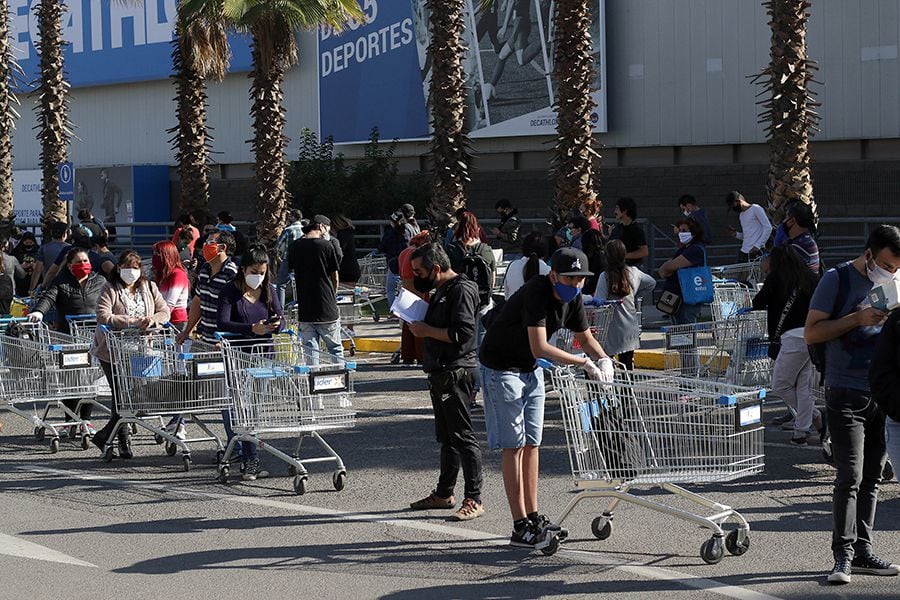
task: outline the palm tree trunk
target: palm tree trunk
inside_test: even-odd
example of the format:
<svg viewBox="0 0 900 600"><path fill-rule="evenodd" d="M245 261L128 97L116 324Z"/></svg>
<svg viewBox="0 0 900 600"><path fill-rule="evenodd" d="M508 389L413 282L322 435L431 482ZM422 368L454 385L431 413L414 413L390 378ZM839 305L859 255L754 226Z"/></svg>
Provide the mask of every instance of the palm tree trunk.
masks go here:
<svg viewBox="0 0 900 600"><path fill-rule="evenodd" d="M198 215L208 213L209 195L208 158L212 137L209 133L206 119L207 99L205 79L200 73L191 56L191 42L187 37L189 30L179 24L176 28L176 36L172 43L172 59L173 63L177 125L167 131L173 135L169 142L173 145L181 185L179 203L181 211L191 211Z"/></svg>
<svg viewBox="0 0 900 600"><path fill-rule="evenodd" d="M433 196L429 212L434 224L441 228L446 227L457 210L466 205L466 186L469 181L469 142L465 128L465 75L462 62L466 48L463 41L465 0L427 0L426 7L430 12L431 42L427 50L431 60L432 72L429 91L432 99L432 119L433 135L431 143L431 157L433 164Z"/></svg>
<svg viewBox="0 0 900 600"><path fill-rule="evenodd" d="M0 238L8 238L11 232L14 219L13 162L12 134L18 116L14 107L16 99L11 90L11 79L16 69L9 37L9 6L7 0L0 0Z"/></svg>
<svg viewBox="0 0 900 600"><path fill-rule="evenodd" d="M592 0L557 0L554 18L555 36L554 68L553 77L556 93L554 107L558 116L557 139L552 160L552 173L555 180L555 205L557 213L561 215L580 206L581 202L595 195L594 163L601 161L600 153L594 148L592 114L596 105L592 96L596 79L590 33Z"/></svg>
<svg viewBox="0 0 900 600"><path fill-rule="evenodd" d="M35 109L38 117L37 136L41 144L40 160L43 185L42 197L43 211L42 220L44 225L53 222L68 222L67 204L59 199L58 165L66 160L69 143L72 133L69 117L69 84L64 77L63 49L66 44L62 36L62 18L65 7L64 2L57 0L41 0L36 9L40 40L37 45L40 58L40 81L37 89L38 103Z"/></svg>
<svg viewBox="0 0 900 600"><path fill-rule="evenodd" d="M259 242L272 249L284 224L291 200L290 194L287 190L287 170L285 150L289 141L284 132L286 122L283 104L283 81L290 50L285 42L254 29L251 52L253 63L250 93L254 135L252 146L255 155L257 226L257 237ZM270 48L263 47L264 40L270 42Z"/></svg>
<svg viewBox="0 0 900 600"><path fill-rule="evenodd" d="M807 56L807 30L810 2L806 0L768 0L763 3L769 16L772 33L769 67L753 80L762 80L768 98L761 103L764 109L760 118L769 123L766 129L770 158L767 186L769 198L769 211L778 223L783 217L784 209L789 202L798 200L811 205L817 222L818 214L814 199L811 166L812 159L809 149L810 132L817 131L818 116L814 109L820 104L814 101L809 85L818 66Z"/></svg>

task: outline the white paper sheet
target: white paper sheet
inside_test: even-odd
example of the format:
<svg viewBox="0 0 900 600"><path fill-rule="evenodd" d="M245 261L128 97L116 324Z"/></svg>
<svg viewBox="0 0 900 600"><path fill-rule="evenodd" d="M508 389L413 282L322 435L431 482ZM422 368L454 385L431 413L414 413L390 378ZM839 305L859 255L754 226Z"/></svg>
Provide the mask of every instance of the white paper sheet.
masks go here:
<svg viewBox="0 0 900 600"><path fill-rule="evenodd" d="M423 320L428 308L428 304L420 298L407 290L401 288L390 309L392 313L405 322L410 323Z"/></svg>

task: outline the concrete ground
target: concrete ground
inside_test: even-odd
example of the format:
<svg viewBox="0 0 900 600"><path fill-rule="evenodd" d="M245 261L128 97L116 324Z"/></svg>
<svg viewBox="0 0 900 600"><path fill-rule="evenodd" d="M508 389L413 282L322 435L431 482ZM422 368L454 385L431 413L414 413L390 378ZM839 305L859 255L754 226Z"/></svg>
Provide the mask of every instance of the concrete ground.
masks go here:
<svg viewBox="0 0 900 600"><path fill-rule="evenodd" d="M510 523L500 476L499 453L485 451L484 517L469 523L448 523L446 512L411 512L404 507L431 491L437 476L438 448L434 441L430 403L422 373L415 368L387 365L387 355L360 356L355 403L358 413L356 427L325 436L346 461L349 477L345 490L334 491L329 467L312 465L307 494L295 496L284 465L263 453L263 462L274 476L250 484L216 485L213 448L207 444L194 450L195 468L183 473L178 457L170 458L144 434L135 439L135 459L104 464L95 449L83 451L67 441L55 456L33 438L30 424L10 414L3 415L6 426L0 439L0 571L7 574L0 598L225 598L239 597L290 598L574 598L614 594L618 598L718 599L898 598L900 579L857 576L849 587L828 587L823 578L829 567L831 469L820 461L819 447L799 448L787 444L790 433L768 426L765 474L727 483L690 488L741 510L752 526L752 545L744 557L727 556L717 565L705 565L698 553L708 533L671 517L626 505L617 510L612 537L602 542L591 536L590 521L603 510L600 502L583 501L565 523L572 535L554 557L507 547ZM553 395L548 401L540 496L542 511L555 516L572 497L572 478L558 403ZM878 516L878 552L900 560L900 485L884 485ZM477 410L474 423L484 443L483 415ZM275 436L271 443L289 449L290 438ZM769 406L767 420L781 409ZM641 492L661 500L660 491Z"/></svg>

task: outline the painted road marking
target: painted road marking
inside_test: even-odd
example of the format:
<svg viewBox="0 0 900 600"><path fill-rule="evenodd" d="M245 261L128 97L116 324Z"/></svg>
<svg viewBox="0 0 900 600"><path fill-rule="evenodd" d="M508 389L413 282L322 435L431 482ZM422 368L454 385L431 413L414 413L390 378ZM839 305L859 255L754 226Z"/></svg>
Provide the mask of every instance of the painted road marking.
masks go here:
<svg viewBox="0 0 900 600"><path fill-rule="evenodd" d="M0 554L30 559L88 567L97 568L97 566L38 544L30 542L8 535L0 533Z"/></svg>
<svg viewBox="0 0 900 600"><path fill-rule="evenodd" d="M138 481L30 465L19 465L16 469L27 472L49 474L88 481L104 481L117 485L232 502L238 504L252 505L318 516L325 516L352 522L378 523L469 540L491 546L508 547L508 538L493 533L438 524L429 522L388 517L376 514L344 511L298 504L261 497L223 494L186 488L173 487L161 484L149 484ZM782 600L778 597L668 569L599 556L590 552L561 548L559 554L595 565L618 569L646 579L661 581L670 581L684 587L705 591L736 600Z"/></svg>

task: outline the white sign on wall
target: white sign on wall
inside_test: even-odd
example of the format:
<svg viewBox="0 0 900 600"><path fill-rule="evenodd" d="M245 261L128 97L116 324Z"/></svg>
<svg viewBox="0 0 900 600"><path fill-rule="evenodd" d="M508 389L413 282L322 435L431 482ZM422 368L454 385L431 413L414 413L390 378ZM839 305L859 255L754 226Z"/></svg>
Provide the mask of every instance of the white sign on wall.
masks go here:
<svg viewBox="0 0 900 600"><path fill-rule="evenodd" d="M40 221L42 210L42 172L38 170L18 170L13 172L14 196L14 210L17 223L36 223Z"/></svg>

